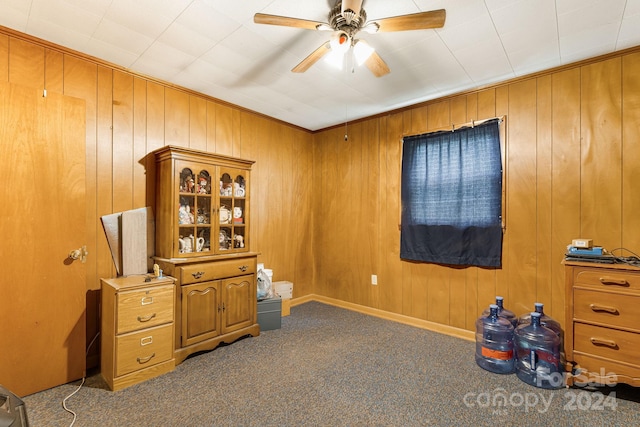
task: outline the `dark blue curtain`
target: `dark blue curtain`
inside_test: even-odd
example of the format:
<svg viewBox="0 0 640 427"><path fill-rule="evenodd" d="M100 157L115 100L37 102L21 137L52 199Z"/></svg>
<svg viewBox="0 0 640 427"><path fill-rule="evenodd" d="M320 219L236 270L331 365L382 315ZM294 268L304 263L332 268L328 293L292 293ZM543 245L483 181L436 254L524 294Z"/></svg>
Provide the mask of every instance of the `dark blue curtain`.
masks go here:
<svg viewBox="0 0 640 427"><path fill-rule="evenodd" d="M501 266L502 232L502 172L499 131L499 118L471 127L404 138L403 145L401 198L402 202L401 246L400 255L402 259L443 264L497 267Z"/></svg>

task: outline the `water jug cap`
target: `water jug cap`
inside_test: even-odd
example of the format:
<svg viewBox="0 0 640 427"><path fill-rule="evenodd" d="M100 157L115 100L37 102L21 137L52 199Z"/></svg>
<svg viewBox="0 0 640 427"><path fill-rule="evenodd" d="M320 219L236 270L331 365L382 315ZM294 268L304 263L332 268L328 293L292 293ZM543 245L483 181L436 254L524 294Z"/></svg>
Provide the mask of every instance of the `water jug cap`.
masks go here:
<svg viewBox="0 0 640 427"><path fill-rule="evenodd" d="M499 310L499 306L495 304L490 304L489 308L489 312L488 317L491 318L497 319L498 317Z"/></svg>
<svg viewBox="0 0 640 427"><path fill-rule="evenodd" d="M533 325L540 325L541 313L537 312L532 312L531 315L531 321Z"/></svg>

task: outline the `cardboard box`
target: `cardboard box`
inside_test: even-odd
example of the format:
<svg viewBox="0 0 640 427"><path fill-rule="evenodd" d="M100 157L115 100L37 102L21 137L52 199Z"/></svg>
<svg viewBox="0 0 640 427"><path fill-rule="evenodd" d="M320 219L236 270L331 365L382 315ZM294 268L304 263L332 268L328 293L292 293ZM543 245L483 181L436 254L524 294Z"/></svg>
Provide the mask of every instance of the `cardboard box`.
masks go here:
<svg viewBox="0 0 640 427"><path fill-rule="evenodd" d="M291 300L287 298L288 299L282 299L281 314L282 317L291 315L290 314Z"/></svg>
<svg viewBox="0 0 640 427"><path fill-rule="evenodd" d="M284 299L291 299L293 290L293 283L288 281L275 281L272 285L276 294L280 295Z"/></svg>
<svg viewBox="0 0 640 427"><path fill-rule="evenodd" d="M282 299L278 296L273 298L267 299L257 302L258 316L258 322L261 331L267 331L281 328L281 315Z"/></svg>

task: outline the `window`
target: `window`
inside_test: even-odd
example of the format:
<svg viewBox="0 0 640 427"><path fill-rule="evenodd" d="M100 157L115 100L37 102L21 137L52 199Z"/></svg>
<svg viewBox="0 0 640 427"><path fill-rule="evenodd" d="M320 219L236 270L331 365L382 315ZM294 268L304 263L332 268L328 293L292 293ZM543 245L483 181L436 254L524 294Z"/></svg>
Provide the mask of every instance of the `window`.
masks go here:
<svg viewBox="0 0 640 427"><path fill-rule="evenodd" d="M502 234L502 167L500 145L500 119L492 119L481 124L452 131L444 131L403 138L403 147L401 199L402 205L401 246L400 255L402 259L443 264L497 267L501 266Z"/></svg>

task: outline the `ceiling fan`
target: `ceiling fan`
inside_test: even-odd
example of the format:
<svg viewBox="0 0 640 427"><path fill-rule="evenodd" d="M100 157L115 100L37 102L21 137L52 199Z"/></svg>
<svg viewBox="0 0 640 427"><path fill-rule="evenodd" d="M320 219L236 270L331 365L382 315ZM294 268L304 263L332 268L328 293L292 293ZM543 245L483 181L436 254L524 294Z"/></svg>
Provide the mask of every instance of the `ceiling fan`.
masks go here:
<svg viewBox="0 0 640 427"><path fill-rule="evenodd" d="M444 9L397 16L368 21L366 12L362 7L364 0L338 0L328 15L328 23L296 18L258 13L254 17L254 23L283 26L322 31L330 31L334 33L329 40L323 44L292 69L293 72L303 73L328 53L333 59L341 64L346 53L352 51L355 58L359 65L364 63L377 78L389 74L390 70L384 61L365 40L354 38L359 31L370 33L440 28L444 25L446 14Z"/></svg>

